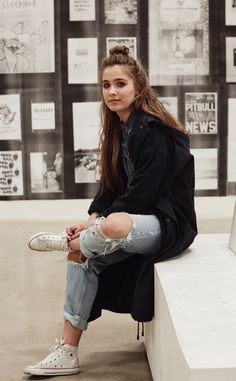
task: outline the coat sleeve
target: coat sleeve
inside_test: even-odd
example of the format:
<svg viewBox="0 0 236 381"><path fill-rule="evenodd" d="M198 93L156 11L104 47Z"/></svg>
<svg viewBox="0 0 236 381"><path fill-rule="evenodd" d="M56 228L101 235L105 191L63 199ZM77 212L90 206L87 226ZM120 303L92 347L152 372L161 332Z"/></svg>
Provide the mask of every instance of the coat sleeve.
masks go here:
<svg viewBox="0 0 236 381"><path fill-rule="evenodd" d="M114 212L124 211L125 212L137 214L142 214L154 208L163 190L169 181L169 177L171 176L171 166L172 156L168 147L166 135L155 128L150 128L144 141L142 142L140 150L136 154L134 158L135 168L134 175L129 187L124 194L116 198L110 207L103 211L102 215L106 217L108 215Z"/></svg>
<svg viewBox="0 0 236 381"><path fill-rule="evenodd" d="M115 192L113 192L107 188L102 192L98 192L97 194L90 205L89 209L88 210L88 214L95 212L102 214L102 212L111 206L117 196Z"/></svg>

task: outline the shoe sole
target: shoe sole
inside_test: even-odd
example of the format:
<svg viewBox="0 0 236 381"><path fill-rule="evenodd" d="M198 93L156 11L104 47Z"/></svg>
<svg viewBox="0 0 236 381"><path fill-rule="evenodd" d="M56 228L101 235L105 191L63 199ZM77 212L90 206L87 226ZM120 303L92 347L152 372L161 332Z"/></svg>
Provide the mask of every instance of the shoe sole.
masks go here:
<svg viewBox="0 0 236 381"><path fill-rule="evenodd" d="M41 236L42 235L51 235L49 234L58 235L62 235L62 233L58 233L46 232L39 232L31 236L29 240L28 241L28 247L32 250L37 251L41 251L45 252L50 251L55 251L52 249L44 250L36 249L33 247L31 247L31 242L35 239Z"/></svg>
<svg viewBox="0 0 236 381"><path fill-rule="evenodd" d="M34 369L30 370L24 369L24 374L32 375L45 376L43 375L47 376L66 375L70 375L77 374L79 371L79 366L78 368L68 369L61 369L63 370L57 369L56 371L53 369Z"/></svg>

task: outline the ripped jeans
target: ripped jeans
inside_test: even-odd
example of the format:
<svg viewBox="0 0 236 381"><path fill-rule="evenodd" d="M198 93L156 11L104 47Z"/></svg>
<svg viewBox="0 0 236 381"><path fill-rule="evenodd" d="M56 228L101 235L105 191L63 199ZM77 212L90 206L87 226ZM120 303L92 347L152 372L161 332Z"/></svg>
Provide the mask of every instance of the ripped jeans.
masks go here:
<svg viewBox="0 0 236 381"><path fill-rule="evenodd" d="M139 254L144 255L154 253L160 248L161 240L161 230L159 221L157 217L153 215L138 215L130 214L133 224L130 232L127 237L117 239L103 238L97 233L97 227L105 217L97 218L95 224L80 233L80 250L88 259L83 265L72 261L68 261L66 290L65 292L64 319L69 321L75 328L86 331L88 323L87 323L90 313L98 288L98 276L106 267L129 257L135 254Z"/></svg>

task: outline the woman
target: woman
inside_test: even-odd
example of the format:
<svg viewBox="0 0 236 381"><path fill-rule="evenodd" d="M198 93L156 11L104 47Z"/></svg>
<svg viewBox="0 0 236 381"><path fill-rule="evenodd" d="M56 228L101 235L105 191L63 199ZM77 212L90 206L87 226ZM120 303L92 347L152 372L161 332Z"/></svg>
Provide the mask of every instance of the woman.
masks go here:
<svg viewBox="0 0 236 381"><path fill-rule="evenodd" d="M148 83L147 75L142 65L129 55L129 49L124 46L116 46L110 50L110 55L101 63L102 105L102 118L103 130L101 138L101 176L100 189L89 208L89 219L81 224L68 227L66 233L37 233L28 240L30 248L43 251L58 250L69 250L67 280L64 313L64 325L63 340L53 352L42 361L33 366L29 366L24 369L26 374L45 375L72 374L78 372L79 364L77 352L80 339L89 322L99 317L103 308L118 312L128 312L137 321L146 322L152 320L154 303L153 286L153 264L178 255L190 245L197 233L196 219L194 208L194 165L193 158L189 151L189 139L187 133L177 120L165 109Z"/></svg>

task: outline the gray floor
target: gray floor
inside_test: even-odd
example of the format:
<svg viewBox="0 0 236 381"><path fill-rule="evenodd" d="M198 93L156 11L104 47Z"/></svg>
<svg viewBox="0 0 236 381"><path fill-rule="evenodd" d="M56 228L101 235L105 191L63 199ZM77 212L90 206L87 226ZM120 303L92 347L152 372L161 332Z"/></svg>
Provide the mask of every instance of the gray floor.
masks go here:
<svg viewBox="0 0 236 381"><path fill-rule="evenodd" d="M62 309L65 284L66 262L64 254L60 253L40 253L29 250L27 246L27 238L32 234L40 230L62 231L67 224L66 222L18 222L11 221L0 223L0 265L0 299L1 305L0 322L2 328L0 334L0 358L1 368L0 381L34 380L47 379L47 377L28 377L22 373L22 369L25 365L32 364L40 360L48 353L48 349L61 334L62 324ZM152 381L143 342L136 340L136 324L129 316L104 312L103 317L90 324L88 331L83 336L79 352L81 371L78 375L63 377L49 377L53 380L67 379L72 381L76 380L91 381L101 379L105 381ZM211 221L199 221L199 231L204 233L229 232L231 222L227 220Z"/></svg>

